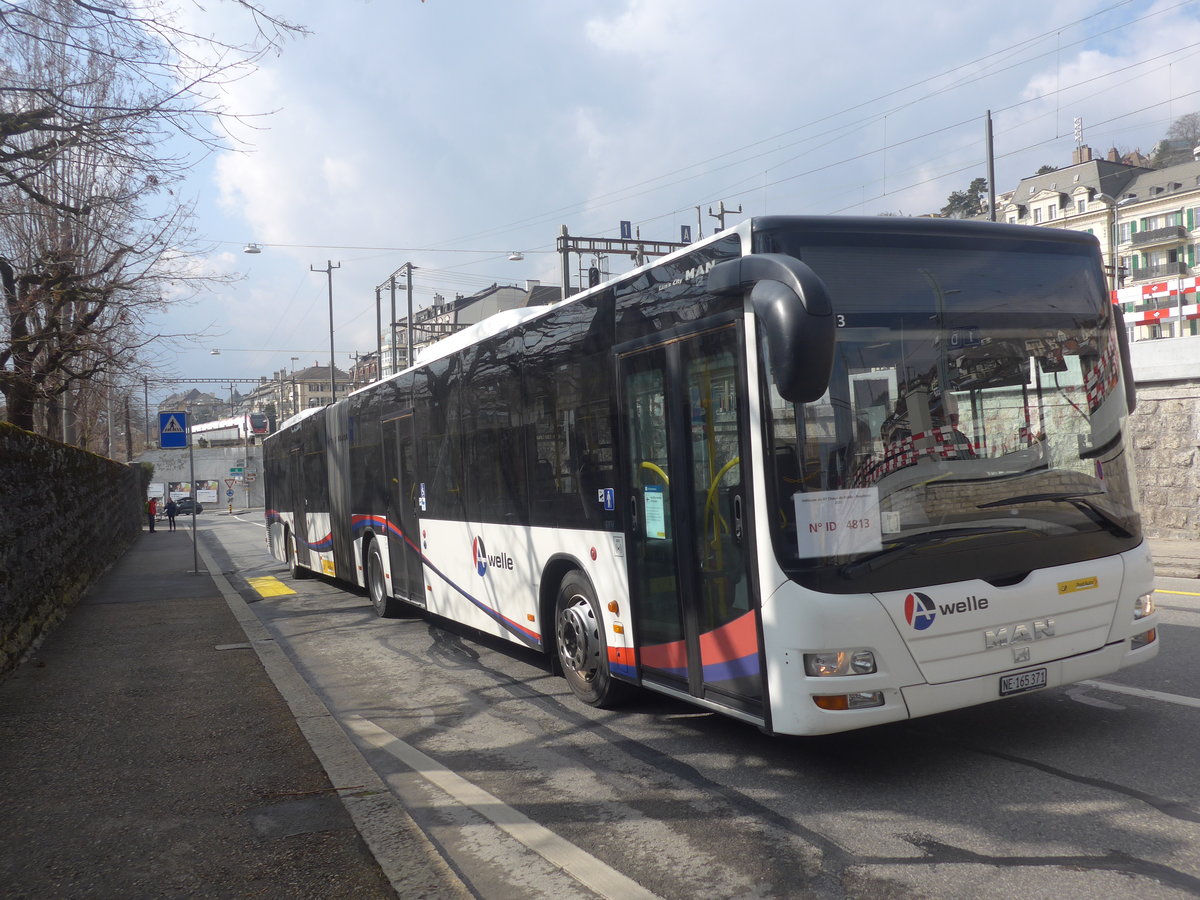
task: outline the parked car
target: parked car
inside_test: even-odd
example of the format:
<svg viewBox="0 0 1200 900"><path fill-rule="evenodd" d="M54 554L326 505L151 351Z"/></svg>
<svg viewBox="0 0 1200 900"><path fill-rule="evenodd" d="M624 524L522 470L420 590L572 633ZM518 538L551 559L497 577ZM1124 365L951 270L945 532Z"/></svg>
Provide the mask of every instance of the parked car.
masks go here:
<svg viewBox="0 0 1200 900"><path fill-rule="evenodd" d="M202 505L198 503L191 497L183 497L176 501L178 509L178 515L191 515L193 511L193 505L195 513L200 514L203 510Z"/></svg>

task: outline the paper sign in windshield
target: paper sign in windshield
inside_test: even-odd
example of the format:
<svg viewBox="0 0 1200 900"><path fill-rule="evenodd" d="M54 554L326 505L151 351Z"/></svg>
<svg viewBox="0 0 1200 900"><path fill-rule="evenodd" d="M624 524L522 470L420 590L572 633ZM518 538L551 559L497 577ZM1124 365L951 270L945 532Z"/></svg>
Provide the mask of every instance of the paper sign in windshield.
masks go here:
<svg viewBox="0 0 1200 900"><path fill-rule="evenodd" d="M663 486L657 485L643 487L645 532L647 538L663 540L667 539L664 495Z"/></svg>
<svg viewBox="0 0 1200 900"><path fill-rule="evenodd" d="M839 556L882 550L878 487L852 489L794 494L799 554L805 558Z"/></svg>

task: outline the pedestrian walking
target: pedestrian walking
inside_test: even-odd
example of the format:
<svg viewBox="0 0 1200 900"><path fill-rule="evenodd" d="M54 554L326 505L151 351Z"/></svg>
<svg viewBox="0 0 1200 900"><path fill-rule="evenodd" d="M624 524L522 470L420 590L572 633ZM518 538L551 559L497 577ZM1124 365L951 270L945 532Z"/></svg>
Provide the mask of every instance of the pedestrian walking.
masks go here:
<svg viewBox="0 0 1200 900"><path fill-rule="evenodd" d="M176 531L175 519L178 513L178 506L173 498L170 498L165 507L165 512L168 519L169 527L169 531Z"/></svg>
<svg viewBox="0 0 1200 900"><path fill-rule="evenodd" d="M157 506L157 498L153 497L149 497L146 503L145 511L148 517L149 529L150 533L155 531L155 519L158 511Z"/></svg>

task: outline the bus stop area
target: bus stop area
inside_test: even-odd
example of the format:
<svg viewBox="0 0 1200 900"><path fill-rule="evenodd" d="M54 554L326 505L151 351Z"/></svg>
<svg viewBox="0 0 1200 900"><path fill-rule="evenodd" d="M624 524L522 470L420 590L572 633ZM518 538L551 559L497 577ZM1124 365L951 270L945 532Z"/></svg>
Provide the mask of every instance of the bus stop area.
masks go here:
<svg viewBox="0 0 1200 900"><path fill-rule="evenodd" d="M469 897L459 881L304 683L242 600L201 562L198 571L189 532L146 531L44 642L0 687L0 819L6 826L0 849L0 883L6 896L45 897L253 896L270 897Z"/></svg>
<svg viewBox="0 0 1200 900"><path fill-rule="evenodd" d="M0 818L7 826L0 846L0 883L8 896L470 897L470 893L371 769L221 573L196 568L190 534L183 530L145 532L35 653L0 685ZM1200 579L1200 542L1151 541L1158 575Z"/></svg>

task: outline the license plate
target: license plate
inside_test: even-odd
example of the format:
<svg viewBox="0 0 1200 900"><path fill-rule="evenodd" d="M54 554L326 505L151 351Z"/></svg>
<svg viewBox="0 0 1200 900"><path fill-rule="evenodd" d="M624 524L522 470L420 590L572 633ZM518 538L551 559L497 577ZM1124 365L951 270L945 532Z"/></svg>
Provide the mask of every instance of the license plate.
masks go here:
<svg viewBox="0 0 1200 900"><path fill-rule="evenodd" d="M1020 693L1041 688L1047 686L1047 668L1041 668L1001 677L999 692L1001 697Z"/></svg>

